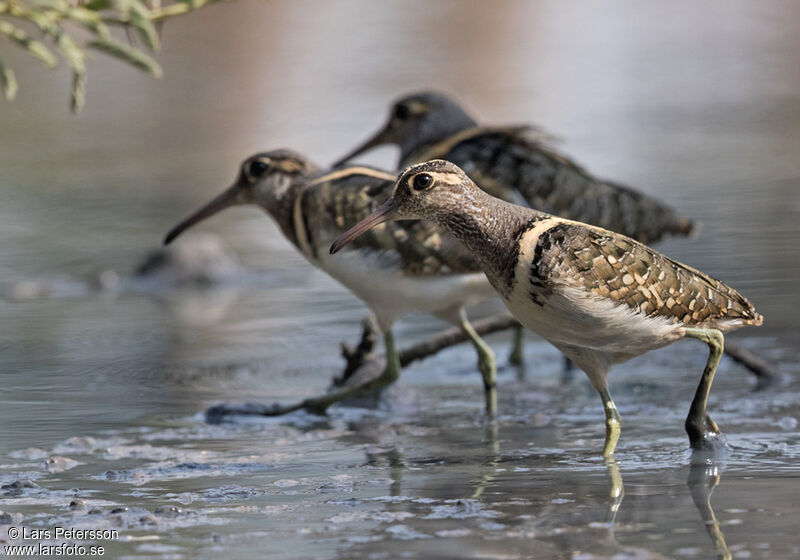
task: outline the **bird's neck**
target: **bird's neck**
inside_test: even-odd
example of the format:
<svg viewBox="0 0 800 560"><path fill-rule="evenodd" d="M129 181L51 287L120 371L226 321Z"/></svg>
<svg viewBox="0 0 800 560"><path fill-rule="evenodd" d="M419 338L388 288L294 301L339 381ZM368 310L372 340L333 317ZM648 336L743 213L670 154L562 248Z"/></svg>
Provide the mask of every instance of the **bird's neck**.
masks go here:
<svg viewBox="0 0 800 560"><path fill-rule="evenodd" d="M304 228L306 227L305 223L297 224L296 205L302 203L301 198L311 178L298 178L290 183L279 197L270 204L264 208L267 212L274 220L284 235L293 245L298 246L298 226ZM304 219L301 206L299 216L300 221Z"/></svg>
<svg viewBox="0 0 800 560"><path fill-rule="evenodd" d="M434 147L459 133L477 126L477 122L464 112L456 118L451 119L445 124L439 123L428 130L424 130L420 137L410 137L400 142L400 168L405 167L410 164L438 157L434 152L430 152Z"/></svg>
<svg viewBox="0 0 800 560"><path fill-rule="evenodd" d="M512 204L493 197L476 188L457 208L437 216L436 221L463 244L473 254L495 289L503 295L510 292L519 253L519 239L536 221L546 218L547 214Z"/></svg>

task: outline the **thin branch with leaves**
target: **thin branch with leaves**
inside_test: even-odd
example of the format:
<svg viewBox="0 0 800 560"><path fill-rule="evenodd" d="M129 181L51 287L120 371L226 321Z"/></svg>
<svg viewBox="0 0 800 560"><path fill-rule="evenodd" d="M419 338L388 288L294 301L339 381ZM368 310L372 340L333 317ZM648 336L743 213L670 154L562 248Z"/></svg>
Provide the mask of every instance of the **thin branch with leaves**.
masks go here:
<svg viewBox="0 0 800 560"><path fill-rule="evenodd" d="M164 73L151 54L160 50L159 25L166 19L193 11L218 0L180 0L166 4L158 0L0 0L0 39L20 48L47 67L56 68L62 60L72 72L71 107L73 112L78 112L84 106L88 51L93 50L107 54L157 78ZM7 100L14 100L19 88L14 71L0 58L0 89ZM114 37L114 29L123 30L127 37L127 42ZM133 37L138 37L143 46L139 48L134 44Z"/></svg>

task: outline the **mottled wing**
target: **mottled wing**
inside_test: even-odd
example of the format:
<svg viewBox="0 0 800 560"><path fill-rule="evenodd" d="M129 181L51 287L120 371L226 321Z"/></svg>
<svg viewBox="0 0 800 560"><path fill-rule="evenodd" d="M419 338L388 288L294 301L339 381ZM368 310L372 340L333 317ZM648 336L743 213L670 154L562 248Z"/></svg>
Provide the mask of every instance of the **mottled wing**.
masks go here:
<svg viewBox="0 0 800 560"><path fill-rule="evenodd" d="M713 324L717 321L738 320L745 324L760 324L762 318L741 294L719 281L690 267L677 262L632 239L607 231L572 223L562 223L543 232L538 238L534 252L531 280L535 288L537 274L543 287L563 285L571 286L626 305L634 311L655 317L664 317L688 325Z"/></svg>
<svg viewBox="0 0 800 560"><path fill-rule="evenodd" d="M403 273L416 276L457 274L479 272L480 268L475 260L457 240L430 222L416 221L398 221L385 224L372 229L351 243L352 249L373 252L380 255L389 265L401 268ZM303 193L302 212L311 247L326 252L331 241L370 214L390 196L395 181L382 180L367 174L355 173L332 180L314 184Z"/></svg>
<svg viewBox="0 0 800 560"><path fill-rule="evenodd" d="M437 154L430 151L424 155L429 159L436 157L448 160L458 165L482 188L494 196L568 219L588 223L623 234L646 243L651 243L667 235L690 235L695 227L692 221L677 214L674 209L651 197L614 182L605 181L593 176L575 162L548 147L536 129L521 128L491 129L482 128L455 143L440 143L439 148L446 151Z"/></svg>

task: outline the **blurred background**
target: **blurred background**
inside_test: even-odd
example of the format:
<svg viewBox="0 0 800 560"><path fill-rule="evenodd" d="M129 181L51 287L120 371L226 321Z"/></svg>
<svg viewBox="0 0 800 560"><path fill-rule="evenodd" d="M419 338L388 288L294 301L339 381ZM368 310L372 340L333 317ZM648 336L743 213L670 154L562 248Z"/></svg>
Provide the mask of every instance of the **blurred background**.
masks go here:
<svg viewBox="0 0 800 560"><path fill-rule="evenodd" d="M764 326L737 335L744 345L792 372L800 345L800 252L800 6L795 2L618 2L601 6L593 2L372 1L239 1L212 6L168 22L162 31L164 79L155 80L96 53L90 64L86 108L76 117L68 111L69 74L42 69L1 43L2 56L16 67L20 90L17 101L0 103L0 273L6 296L0 303L0 456L30 447L49 449L69 437L132 432L154 426L203 424L192 417L214 401L294 399L322 389L342 365L337 343L355 342L365 309L353 296L307 264L266 217L254 208L230 209L196 229L221 235L249 278L215 290L175 290L164 284L127 289L127 279L170 227L233 182L240 162L252 153L281 147L294 148L326 166L381 125L395 97L426 88L450 93L484 124L536 123L562 139L558 147L595 173L654 195L703 224L698 237L661 243L659 249L740 289L766 318ZM469 349L457 349L415 368L404 383L414 388L435 386L422 409L456 405L479 418L480 388ZM655 400L675 396L675 407L664 436L672 447L684 446L681 418L704 359L704 350L687 345L677 354L659 353L649 383L660 383ZM774 411L772 396L760 396L748 410L756 415L770 409L788 428L778 429L790 472L798 453L795 409ZM527 362L530 384L557 378L561 359L549 346L532 343ZM432 319L414 317L398 326L401 347L442 327ZM599 438L601 408L588 388L580 402L588 412L570 418ZM256 435L216 434L225 449L248 447L272 438L257 431ZM739 397L749 388L747 374L730 366L720 383ZM352 453L345 440L318 459L320 468L346 469L337 453ZM99 295L94 288L102 271L116 271L121 289ZM392 169L397 153L385 147L364 160ZM95 474L87 467L72 479L62 474L64 487L85 487ZM632 409L637 392L617 397L624 419L643 411ZM709 554L702 527L685 556ZM637 383L645 362L634 362L617 378ZM515 384L513 373L501 372L501 411L504 384ZM757 557L755 542L742 535L745 549ZM502 358L508 336L493 337ZM506 402L507 409L530 412L530 407ZM38 511L61 507L47 501Z"/></svg>

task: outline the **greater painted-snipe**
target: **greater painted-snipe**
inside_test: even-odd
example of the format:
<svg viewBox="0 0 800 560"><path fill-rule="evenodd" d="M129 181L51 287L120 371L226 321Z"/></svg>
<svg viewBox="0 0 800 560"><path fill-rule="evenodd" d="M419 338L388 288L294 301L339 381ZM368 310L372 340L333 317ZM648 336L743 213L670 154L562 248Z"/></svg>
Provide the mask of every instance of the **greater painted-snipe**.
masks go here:
<svg viewBox="0 0 800 560"><path fill-rule="evenodd" d="M385 144L394 144L400 147L399 170L415 163L436 159L451 161L463 169L478 186L493 196L565 218L584 222L627 235L644 243L652 243L667 235L689 235L695 230L695 224L661 201L613 181L603 180L591 174L566 155L559 153L547 144L547 135L537 128L529 126L492 127L480 126L463 108L443 93L425 92L403 97L395 102L385 126L363 144L339 160L334 166L340 165L373 148Z"/></svg>
<svg viewBox="0 0 800 560"><path fill-rule="evenodd" d="M596 226L565 219L503 201L478 188L460 168L448 161L434 160L407 168L400 176L389 199L370 215L335 241L330 250L333 254L376 225L392 220L425 219L435 223L461 241L474 256L511 313L525 326L546 339L582 368L602 397L606 418L606 434L603 456L613 456L620 433L620 416L607 388L607 375L611 366L689 336L701 340L709 346L710 354L684 425L694 449L713 448L724 443L724 437L707 412L707 402L713 378L723 349L723 333L748 325L760 325L764 319L740 293L695 269L677 262L633 239Z"/></svg>
<svg viewBox="0 0 800 560"><path fill-rule="evenodd" d="M467 319L465 308L495 294L474 258L454 237L430 222L409 222L387 225L363 237L340 258L331 258L327 250L331 242L349 227L365 217L388 197L397 175L366 167L348 167L329 172L321 169L304 156L288 150L277 150L254 155L243 162L236 180L232 186L172 229L165 238L166 245L191 226L233 205L252 204L261 207L274 219L287 239L314 265L323 270L358 296L374 313L384 338L386 351L386 367L381 376L365 385L338 390L304 403L307 409L323 411L332 403L378 391L393 382L400 373L391 325L402 315L415 311L431 314L459 326L478 352L478 363L484 382L487 412L494 416L496 409L496 367L493 351L476 333Z"/></svg>

